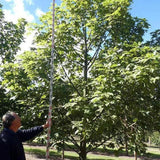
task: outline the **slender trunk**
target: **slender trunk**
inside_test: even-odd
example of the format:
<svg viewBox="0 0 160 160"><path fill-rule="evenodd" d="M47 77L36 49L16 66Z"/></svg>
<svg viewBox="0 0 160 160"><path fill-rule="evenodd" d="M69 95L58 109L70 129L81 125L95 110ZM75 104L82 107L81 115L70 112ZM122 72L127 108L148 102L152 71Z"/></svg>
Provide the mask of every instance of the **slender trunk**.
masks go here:
<svg viewBox="0 0 160 160"><path fill-rule="evenodd" d="M64 160L64 148L62 151L62 159Z"/></svg>
<svg viewBox="0 0 160 160"><path fill-rule="evenodd" d="M151 146L151 137L150 135L148 140L149 146Z"/></svg>
<svg viewBox="0 0 160 160"><path fill-rule="evenodd" d="M63 139L63 143L62 154L62 159L64 160L64 149L65 151L64 145L64 141Z"/></svg>
<svg viewBox="0 0 160 160"><path fill-rule="evenodd" d="M86 149L86 141L84 140L83 139L80 143L80 147L79 160L86 160L87 156Z"/></svg>
<svg viewBox="0 0 160 160"><path fill-rule="evenodd" d="M137 148L136 146L134 153L135 160L137 160Z"/></svg>
<svg viewBox="0 0 160 160"><path fill-rule="evenodd" d="M84 78L85 84L83 96L86 97L88 93L87 87L88 71L88 56L87 41L87 37L86 28L85 25L83 29L84 35L84 40L85 44L84 48L85 46L84 51ZM86 146L86 139L85 135L82 135L80 145L79 160L86 160L87 155ZM85 123L86 123L84 119L84 127L83 125L84 129L84 133L85 131Z"/></svg>
<svg viewBox="0 0 160 160"><path fill-rule="evenodd" d="M87 94L87 87L86 86L87 86L88 72L88 57L87 53L88 55L87 42L86 28L85 26L83 30L84 34L84 40L85 44L84 53L84 81L86 82L85 86L84 91L84 96L88 95Z"/></svg>
<svg viewBox="0 0 160 160"><path fill-rule="evenodd" d="M128 156L128 138L127 135L125 135L125 151L126 151L126 156ZM126 133L125 133L126 134Z"/></svg>
<svg viewBox="0 0 160 160"><path fill-rule="evenodd" d="M135 160L137 160L137 152L135 150L134 154Z"/></svg>

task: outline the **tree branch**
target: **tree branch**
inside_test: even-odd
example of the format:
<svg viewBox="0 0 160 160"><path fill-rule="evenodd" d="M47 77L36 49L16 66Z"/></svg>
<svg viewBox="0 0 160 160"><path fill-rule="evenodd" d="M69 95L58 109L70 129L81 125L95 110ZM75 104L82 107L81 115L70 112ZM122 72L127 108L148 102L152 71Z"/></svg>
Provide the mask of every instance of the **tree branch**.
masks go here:
<svg viewBox="0 0 160 160"><path fill-rule="evenodd" d="M71 84L78 94L80 96L81 96L80 92L78 90L74 85L71 80L67 74L65 69L62 64L63 63L60 64L66 76Z"/></svg>
<svg viewBox="0 0 160 160"><path fill-rule="evenodd" d="M95 52L95 53L92 58L88 64L89 65L88 70L91 68L95 61L100 49L103 42L103 38L108 38L106 37L110 34L109 33L106 35L105 36L105 32L103 36L101 36L100 41L100 42L96 51Z"/></svg>

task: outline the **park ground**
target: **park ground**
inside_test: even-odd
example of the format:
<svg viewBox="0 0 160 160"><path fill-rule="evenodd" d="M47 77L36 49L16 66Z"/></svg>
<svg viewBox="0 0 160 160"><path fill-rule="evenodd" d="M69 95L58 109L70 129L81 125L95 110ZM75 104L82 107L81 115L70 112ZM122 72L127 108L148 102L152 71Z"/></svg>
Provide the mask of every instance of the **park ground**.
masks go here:
<svg viewBox="0 0 160 160"><path fill-rule="evenodd" d="M24 144L25 151L26 155L26 159L29 160L45 160L45 150L46 150L45 146L34 145ZM129 156L119 155L118 157L112 154L103 153L99 152L93 152L88 154L88 159L91 160L134 160L134 158L133 156ZM147 150L147 155L139 157L138 160L160 160L160 147L148 147ZM66 151L65 152L65 159L63 160L78 160L77 156L74 152ZM51 160L62 160L62 158L60 158L60 153L55 152L55 149L53 152L53 149L50 149L51 155Z"/></svg>

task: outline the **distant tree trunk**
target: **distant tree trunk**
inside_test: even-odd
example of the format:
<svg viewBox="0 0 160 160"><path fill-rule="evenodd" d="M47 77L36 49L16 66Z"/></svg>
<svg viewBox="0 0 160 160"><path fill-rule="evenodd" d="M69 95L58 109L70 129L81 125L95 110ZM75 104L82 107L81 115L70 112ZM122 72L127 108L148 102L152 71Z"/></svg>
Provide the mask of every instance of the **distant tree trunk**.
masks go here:
<svg viewBox="0 0 160 160"><path fill-rule="evenodd" d="M125 132L125 146L126 156L128 156L128 138Z"/></svg>
<svg viewBox="0 0 160 160"><path fill-rule="evenodd" d="M151 137L149 135L148 141L150 147L151 145Z"/></svg>
<svg viewBox="0 0 160 160"><path fill-rule="evenodd" d="M62 151L62 159L64 160L64 148Z"/></svg>
<svg viewBox="0 0 160 160"><path fill-rule="evenodd" d="M64 141L63 139L63 143L62 154L62 159L64 160L64 149L65 151L64 145Z"/></svg>
<svg viewBox="0 0 160 160"><path fill-rule="evenodd" d="M137 148L136 146L134 153L135 160L137 160Z"/></svg>
<svg viewBox="0 0 160 160"><path fill-rule="evenodd" d="M134 154L135 160L137 160L137 152L135 150Z"/></svg>
<svg viewBox="0 0 160 160"><path fill-rule="evenodd" d="M128 141L127 128L125 128L124 131L124 139L125 143L124 141L125 145L126 156L128 156ZM128 113L125 113L125 118L124 123L125 121L125 126L127 126L127 118L126 114ZM126 111L125 110L125 112L126 112Z"/></svg>
<svg viewBox="0 0 160 160"><path fill-rule="evenodd" d="M125 138L125 144L126 156L128 156L128 142Z"/></svg>

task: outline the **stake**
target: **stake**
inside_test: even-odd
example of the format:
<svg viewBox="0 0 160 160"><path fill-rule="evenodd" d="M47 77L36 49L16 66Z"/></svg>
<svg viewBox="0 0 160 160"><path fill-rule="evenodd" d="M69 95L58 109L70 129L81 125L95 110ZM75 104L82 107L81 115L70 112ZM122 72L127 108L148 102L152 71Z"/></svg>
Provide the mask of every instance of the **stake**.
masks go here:
<svg viewBox="0 0 160 160"><path fill-rule="evenodd" d="M49 126L47 135L47 139L46 154L46 160L49 160L49 153L50 141L51 127L51 123L52 109L52 105L53 89L53 78L54 64L53 65L54 61L54 29L55 13L55 0L53 0L53 12L52 19L53 17L52 22L52 47L51 54L51 58L50 67L51 65L50 72L50 87L49 102L49 111L48 116Z"/></svg>

